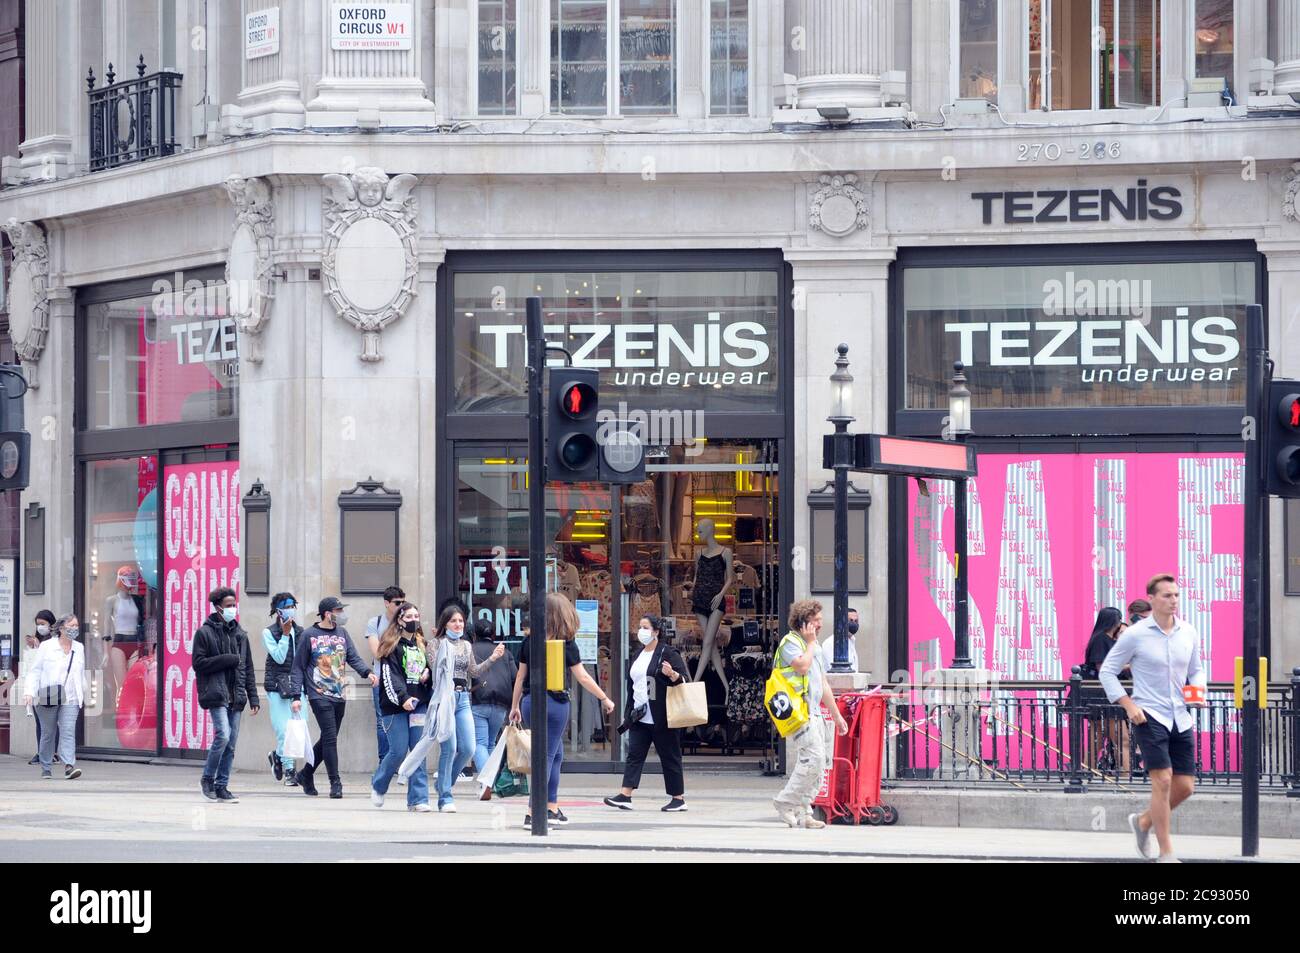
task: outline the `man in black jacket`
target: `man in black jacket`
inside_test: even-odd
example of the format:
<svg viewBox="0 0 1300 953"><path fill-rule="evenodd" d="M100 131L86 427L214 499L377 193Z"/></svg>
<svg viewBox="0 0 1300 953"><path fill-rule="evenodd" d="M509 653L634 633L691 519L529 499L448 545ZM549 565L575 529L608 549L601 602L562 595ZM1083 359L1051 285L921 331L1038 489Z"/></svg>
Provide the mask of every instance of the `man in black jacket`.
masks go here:
<svg viewBox="0 0 1300 953"><path fill-rule="evenodd" d="M195 634L193 649L193 667L197 675L197 690L200 707L209 712L214 728L213 741L205 761L200 788L207 799L233 803L239 801L227 788L236 747L241 712L247 704L255 717L260 708L248 637L237 621L238 610L236 593L228 587L221 587L210 592L209 600L214 610Z"/></svg>

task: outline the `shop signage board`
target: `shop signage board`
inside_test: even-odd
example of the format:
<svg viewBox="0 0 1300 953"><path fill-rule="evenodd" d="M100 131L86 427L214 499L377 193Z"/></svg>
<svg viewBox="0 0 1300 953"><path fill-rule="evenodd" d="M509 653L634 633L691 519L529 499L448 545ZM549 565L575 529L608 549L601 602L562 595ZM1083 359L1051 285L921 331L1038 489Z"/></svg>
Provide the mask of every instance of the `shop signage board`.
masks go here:
<svg viewBox="0 0 1300 953"><path fill-rule="evenodd" d="M1212 682L1232 679L1234 658L1242 653L1243 454L1237 453L980 454L980 474L969 481L969 580L971 656L977 668L987 668L1000 680L1068 679L1071 666L1081 663L1098 609L1109 605L1124 611L1131 600L1145 597L1145 582L1156 573L1172 572L1181 586L1180 615L1198 629ZM925 644L937 639L941 659L952 658L954 585L952 483L933 480L928 498L909 482L907 535L909 659Z"/></svg>
<svg viewBox="0 0 1300 953"><path fill-rule="evenodd" d="M585 664L597 664L599 601L590 599L577 599L575 605L579 620L578 633L576 639L581 657L581 661Z"/></svg>
<svg viewBox="0 0 1300 953"><path fill-rule="evenodd" d="M194 635L209 613L208 592L225 585L240 593L240 478L238 461L223 461L165 467L162 499L164 532L162 608L164 616L163 687L164 748L199 751L211 745L213 727L208 713L199 706L193 660Z"/></svg>
<svg viewBox="0 0 1300 953"><path fill-rule="evenodd" d="M409 2L379 3L347 3L333 2L330 9L330 44L332 50L409 50L413 48L414 26L413 4Z"/></svg>
<svg viewBox="0 0 1300 953"><path fill-rule="evenodd" d="M280 27L279 14L280 10L278 6L247 13L245 17L245 59L250 60L280 53Z"/></svg>

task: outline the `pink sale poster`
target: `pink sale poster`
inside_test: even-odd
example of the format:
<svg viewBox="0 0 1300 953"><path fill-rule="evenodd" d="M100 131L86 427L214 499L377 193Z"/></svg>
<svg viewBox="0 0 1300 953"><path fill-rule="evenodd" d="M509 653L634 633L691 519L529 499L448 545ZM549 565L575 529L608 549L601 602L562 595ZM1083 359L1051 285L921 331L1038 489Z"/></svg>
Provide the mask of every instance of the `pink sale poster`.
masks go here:
<svg viewBox="0 0 1300 953"><path fill-rule="evenodd" d="M1131 600L1145 597L1146 580L1158 573L1173 573L1181 588L1180 616L1197 628L1212 681L1231 681L1235 657L1242 653L1243 456L1238 453L1045 454L981 454L969 498L969 611L972 661L1004 681L1067 679L1072 665L1080 664L1099 608L1112 605L1124 612ZM931 481L929 497L920 495L915 481L909 481L908 532L908 667L947 665L953 657L954 526L951 483Z"/></svg>

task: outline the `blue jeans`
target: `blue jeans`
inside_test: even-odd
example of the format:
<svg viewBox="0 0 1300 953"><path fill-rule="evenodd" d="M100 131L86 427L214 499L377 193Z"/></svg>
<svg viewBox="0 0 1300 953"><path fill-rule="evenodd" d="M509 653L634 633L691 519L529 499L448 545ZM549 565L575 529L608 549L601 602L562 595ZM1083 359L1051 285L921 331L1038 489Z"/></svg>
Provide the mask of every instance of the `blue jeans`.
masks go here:
<svg viewBox="0 0 1300 953"><path fill-rule="evenodd" d="M231 707L219 707L209 710L209 714L213 721L214 731L213 741L205 760L202 778L213 782L217 788L227 787L233 762L239 730L241 712Z"/></svg>
<svg viewBox="0 0 1300 953"><path fill-rule="evenodd" d="M376 721L377 748L379 761L381 765L388 753L390 744L385 727L380 701L380 689L377 685L372 687L372 697Z"/></svg>
<svg viewBox="0 0 1300 953"><path fill-rule="evenodd" d="M508 713L507 709L501 706L486 704L482 705L475 704L471 706L475 732L475 748L474 761L476 770L482 771L486 765L492 750L498 739Z"/></svg>
<svg viewBox="0 0 1300 953"><path fill-rule="evenodd" d="M38 753L43 771L50 771L57 741L58 754L65 765L71 768L75 763L75 739L76 723L80 707L73 704L65 704L58 706L34 706L38 725L42 725L40 744Z"/></svg>
<svg viewBox="0 0 1300 953"><path fill-rule="evenodd" d="M563 760L563 735L569 719L570 702L558 702L547 695L547 748L548 766L547 789L548 804L558 803L558 790ZM531 707L531 695L523 697L521 711L524 727L529 727Z"/></svg>
<svg viewBox="0 0 1300 953"><path fill-rule="evenodd" d="M380 722L385 734L384 757L372 777L371 787L378 793L386 794L393 778L410 751L423 737L424 725L410 725L410 713L380 715ZM408 780L406 793L408 807L428 803L428 786L426 766L422 761ZM427 712L427 708L419 708L416 712Z"/></svg>
<svg viewBox="0 0 1300 953"><path fill-rule="evenodd" d="M471 707L471 697L469 691L453 692L455 701L455 734L440 746L437 788L439 808L452 801L452 786L474 753L475 741L475 730Z"/></svg>

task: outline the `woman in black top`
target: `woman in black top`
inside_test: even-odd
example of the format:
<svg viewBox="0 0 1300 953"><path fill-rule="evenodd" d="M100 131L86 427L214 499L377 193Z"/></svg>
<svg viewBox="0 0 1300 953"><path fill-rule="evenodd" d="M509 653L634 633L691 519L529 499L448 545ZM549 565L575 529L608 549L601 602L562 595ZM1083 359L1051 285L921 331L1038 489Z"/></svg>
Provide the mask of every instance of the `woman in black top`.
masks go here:
<svg viewBox="0 0 1300 953"><path fill-rule="evenodd" d="M1081 702L1089 707L1089 719L1092 729L1092 764L1096 764L1103 737L1109 738L1120 750L1123 770L1127 770L1128 758L1128 730L1105 708L1109 703L1104 692L1099 686L1083 688ZM1093 630L1085 650L1085 658L1081 670L1082 677L1087 681L1098 680L1100 668L1119 635L1127 627L1119 608L1105 607L1099 611Z"/></svg>
<svg viewBox="0 0 1300 953"><path fill-rule="evenodd" d="M570 675L601 703L605 716L613 713L614 705L587 671L581 660L580 652L574 640L579 624L575 606L559 593L548 593L546 599L546 639L564 641L565 691L547 691L547 757L549 763L547 805L549 823L561 826L569 823L567 818L558 808L558 788L563 758L563 733L569 720L570 698L567 688ZM530 719L532 699L528 695L528 669L532 656L533 638L531 634L523 641L513 693L510 720L512 724ZM545 641L539 664L545 665ZM525 817L525 827L531 827L531 815Z"/></svg>
<svg viewBox="0 0 1300 953"><path fill-rule="evenodd" d="M663 771L666 792L671 800L660 810L667 812L686 812L680 731L669 727L666 708L668 687L682 683L686 675L685 664L677 650L663 641L661 619L655 615L640 618L637 637L641 647L630 661L627 680L627 704L624 722L619 731L629 733L626 767L620 794L603 799L606 805L624 810L632 810L632 794L639 785L644 764L652 742L659 756Z"/></svg>
<svg viewBox="0 0 1300 953"><path fill-rule="evenodd" d="M418 607L403 601L397 608L392 621L380 638L375 658L379 669L380 722L388 741L388 750L371 779L371 803L377 808L382 808L389 786L409 752L424 735L424 721L432 691L429 658L431 648L426 645ZM422 760L408 779L406 794L408 812L430 813L426 764Z"/></svg>

